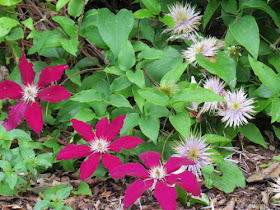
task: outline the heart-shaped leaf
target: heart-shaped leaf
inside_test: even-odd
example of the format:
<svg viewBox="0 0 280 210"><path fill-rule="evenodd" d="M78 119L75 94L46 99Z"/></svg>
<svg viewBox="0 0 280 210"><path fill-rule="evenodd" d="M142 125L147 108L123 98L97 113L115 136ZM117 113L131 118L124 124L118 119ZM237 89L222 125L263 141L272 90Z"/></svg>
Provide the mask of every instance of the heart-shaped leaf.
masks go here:
<svg viewBox="0 0 280 210"><path fill-rule="evenodd" d="M129 35L133 27L134 21L133 15L132 12L125 9L120 10L117 15L114 15L109 9L105 8L98 10L98 27L100 34L104 41L109 47L113 53L114 57L117 58L122 45L128 38Z"/></svg>

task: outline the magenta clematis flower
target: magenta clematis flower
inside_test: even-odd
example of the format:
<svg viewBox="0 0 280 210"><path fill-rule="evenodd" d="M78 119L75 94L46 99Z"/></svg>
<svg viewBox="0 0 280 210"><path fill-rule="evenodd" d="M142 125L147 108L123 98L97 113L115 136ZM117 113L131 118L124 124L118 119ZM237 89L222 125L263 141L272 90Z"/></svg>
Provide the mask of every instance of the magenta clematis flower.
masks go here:
<svg viewBox="0 0 280 210"><path fill-rule="evenodd" d="M111 142L119 133L123 125L126 115L123 115L116 118L112 121L110 125L107 117L100 120L96 125L96 129L95 134L92 130L91 126L81 121L74 119L70 120L73 124L74 129L80 134L82 138L91 145L68 145L64 148L60 150L57 156L57 160L67 160L75 158L80 158L89 156L88 159L81 164L80 172L81 174L81 179L84 180L92 175L95 171L99 164L100 160L100 155L102 158L102 162L105 168L110 172L113 168L122 164L121 160L116 156L111 155L106 151L119 152L123 149L127 150L135 147L139 144L143 142L140 138L132 136L124 136Z"/></svg>
<svg viewBox="0 0 280 210"><path fill-rule="evenodd" d="M34 130L39 135L43 126L43 111L41 106L36 99L38 98L42 101L47 101L53 103L59 102L65 99L68 99L71 95L65 88L59 85L51 85L51 83L59 80L68 66L66 65L53 66L51 70L49 67L44 68L41 73L39 77L39 82L36 84L34 84L35 73L33 70L33 64L28 62L25 57L23 52L22 57L19 59L20 61L19 67L21 75L23 87L12 81L6 80L0 83L0 99L6 99L4 98L15 99L20 99L16 105L9 107L8 121L4 122L3 125L7 131L11 130L17 127L25 116L26 121L33 131Z"/></svg>
<svg viewBox="0 0 280 210"><path fill-rule="evenodd" d="M170 157L166 164L162 165L160 162L161 156L158 152L148 151L143 153L138 156L150 170L146 170L140 163L127 163L113 169L111 173L112 178L117 179L123 178L124 175L127 175L141 178L134 181L127 189L125 193L124 200L124 208L125 208L133 204L146 190L150 189L154 189L154 195L163 209L170 210L176 210L176 205L177 193L174 185L177 184L187 191L191 193L195 196L201 196L201 187L197 181L195 176L192 172L188 171L178 174L172 174L176 171L183 165L193 165L196 163L184 157Z"/></svg>

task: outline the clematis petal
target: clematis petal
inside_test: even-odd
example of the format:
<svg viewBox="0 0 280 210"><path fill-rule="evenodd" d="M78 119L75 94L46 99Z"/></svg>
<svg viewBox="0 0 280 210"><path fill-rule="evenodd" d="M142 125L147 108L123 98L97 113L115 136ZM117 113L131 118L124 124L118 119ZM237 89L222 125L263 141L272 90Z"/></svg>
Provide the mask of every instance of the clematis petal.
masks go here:
<svg viewBox="0 0 280 210"><path fill-rule="evenodd" d="M114 168L110 173L113 179L120 179L124 177L125 175L142 178L143 179L147 179L149 176L149 172L139 163L127 163L120 166Z"/></svg>
<svg viewBox="0 0 280 210"><path fill-rule="evenodd" d="M67 160L75 158L80 158L88 156L92 154L94 152L92 152L90 147L86 145L74 145L68 144L68 145L59 151L58 155L57 156L57 160Z"/></svg>
<svg viewBox="0 0 280 210"><path fill-rule="evenodd" d="M160 165L160 163L161 155L157 152L152 151L148 151L143 153L138 156L144 163L148 168L152 168L152 167Z"/></svg>
<svg viewBox="0 0 280 210"><path fill-rule="evenodd" d="M114 119L108 127L106 131L106 135L105 135L108 141L110 141L114 139L119 133L121 129L123 126L124 120L126 116L127 115L124 115L120 116Z"/></svg>
<svg viewBox="0 0 280 210"><path fill-rule="evenodd" d="M20 70L21 76L22 81L23 85L32 84L34 83L35 73L33 69L33 64L28 62L23 52L22 51L22 55L20 59L19 60L20 62L18 66Z"/></svg>
<svg viewBox="0 0 280 210"><path fill-rule="evenodd" d="M21 101L18 101L16 105L12 106L9 107L10 110L8 116L8 121L5 121L3 124L7 131L9 131L17 127L21 122L24 116L25 110L26 112L27 105L24 101L20 100Z"/></svg>
<svg viewBox="0 0 280 210"><path fill-rule="evenodd" d="M124 200L123 198L124 203L124 207L122 208L125 208L131 205L147 190L152 186L153 182L153 180L151 180L144 182L143 180L137 179L129 186L128 187L125 193Z"/></svg>
<svg viewBox="0 0 280 210"><path fill-rule="evenodd" d="M178 174L173 174L169 176L166 176L165 178L167 182L168 183L172 185L174 184L178 184L180 186L185 190L191 193L192 193L192 195L201 197L201 188L195 176L192 172L188 171L185 171L185 172Z"/></svg>
<svg viewBox="0 0 280 210"><path fill-rule="evenodd" d="M95 139L95 135L92 130L92 127L89 125L81 121L75 119L71 119L71 121L75 130L78 132L85 141L90 142L94 139Z"/></svg>
<svg viewBox="0 0 280 210"><path fill-rule="evenodd" d="M154 194L160 206L165 210L176 210L177 203L176 202L177 196L177 192L175 188L176 187L170 187L166 185L167 184L161 181L158 181L155 187Z"/></svg>
<svg viewBox="0 0 280 210"><path fill-rule="evenodd" d="M39 81L38 81L37 85L40 89L43 88L48 87L53 82L55 82L59 80L64 73L64 70L68 69L68 66L66 65L60 65L58 66L53 66L52 69L49 67L44 68L41 73L39 77Z"/></svg>
<svg viewBox="0 0 280 210"><path fill-rule="evenodd" d="M56 103L69 98L71 96L70 92L69 92L63 87L59 85L54 85L56 86L51 86L45 89L44 89L38 93L38 98L42 101L48 101L52 103Z"/></svg>
<svg viewBox="0 0 280 210"><path fill-rule="evenodd" d="M35 99L35 102L28 105L25 112L25 117L26 121L32 130L33 130L39 135L43 126L43 112L42 107Z"/></svg>
<svg viewBox="0 0 280 210"><path fill-rule="evenodd" d="M122 165L122 163L119 157L112 155L106 152L104 153L102 153L102 162L104 167L110 172L111 172L111 170L118 166Z"/></svg>
<svg viewBox="0 0 280 210"><path fill-rule="evenodd" d="M143 140L137 137L131 136L125 136L118 139L117 139L111 143L109 149L110 151L119 152L123 149L129 150L130 149L135 147L139 144L143 142Z"/></svg>
<svg viewBox="0 0 280 210"><path fill-rule="evenodd" d="M87 178L91 176L95 171L99 164L100 160L100 153L95 153L90 156L89 157L87 160L82 163L80 168L81 180L83 181Z"/></svg>
<svg viewBox="0 0 280 210"><path fill-rule="evenodd" d="M0 83L0 99L4 99L6 98L13 99L18 99L22 97L22 88L16 83L12 81L6 80L4 80L4 81Z"/></svg>
<svg viewBox="0 0 280 210"><path fill-rule="evenodd" d="M176 171L181 168L182 165L186 166L189 165L193 165L197 164L193 161L187 158L181 157L170 157L167 162L164 166L166 168L167 174L168 174L172 172Z"/></svg>
<svg viewBox="0 0 280 210"><path fill-rule="evenodd" d="M98 122L95 127L95 130L97 138L100 138L105 137L107 128L108 128L109 122L107 117L106 117L102 119L98 121Z"/></svg>

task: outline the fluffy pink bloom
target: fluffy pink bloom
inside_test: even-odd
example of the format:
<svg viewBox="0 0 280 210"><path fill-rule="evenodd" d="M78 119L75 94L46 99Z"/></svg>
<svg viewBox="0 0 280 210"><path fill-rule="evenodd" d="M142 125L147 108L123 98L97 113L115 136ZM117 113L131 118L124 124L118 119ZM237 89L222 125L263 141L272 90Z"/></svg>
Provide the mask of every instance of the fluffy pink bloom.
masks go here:
<svg viewBox="0 0 280 210"><path fill-rule="evenodd" d="M57 160L67 160L75 158L80 158L89 156L88 159L81 164L80 172L81 174L81 179L84 180L92 175L95 171L99 164L100 160L100 155L102 158L102 162L105 168L110 172L113 168L122 164L121 160L116 156L111 155L106 151L119 152L123 149L127 150L135 147L139 144L143 142L140 138L132 136L124 136L111 142L119 133L123 125L126 115L123 115L116 118L112 121L110 125L107 117L102 119L96 124L95 134L92 130L91 126L81 121L74 119L71 120L74 128L89 145L68 145L64 148L60 150L57 156Z"/></svg>
<svg viewBox="0 0 280 210"><path fill-rule="evenodd" d="M16 105L9 107L8 121L4 122L3 125L8 131L13 129L17 127L21 122L24 117L29 126L39 135L43 126L43 113L41 105L38 103L37 98L43 101L47 101L53 103L59 102L65 99L68 99L71 95L65 88L59 85L51 85L51 83L59 80L68 66L66 65L53 66L52 69L49 67L44 68L41 73L39 77L39 82L36 84L34 84L35 73L33 70L33 64L28 62L25 57L23 53L20 59L19 67L21 75L23 87L12 81L6 80L0 83L0 99L6 99L4 98L15 99L20 99Z"/></svg>
<svg viewBox="0 0 280 210"><path fill-rule="evenodd" d="M170 157L166 164L162 165L160 162L161 156L158 152L148 151L143 153L138 156L150 170L146 170L140 163L127 163L115 168L111 172L112 178L117 179L123 178L124 175L127 175L140 178L133 182L127 189L125 193L124 202L124 208L125 208L133 204L146 190L150 189L154 189L154 195L163 209L170 210L176 210L176 205L177 193L174 185L177 184L187 191L191 193L195 196L201 196L201 188L197 181L195 176L192 172L188 171L178 174L172 174L176 171L183 165L193 165L196 163L184 157Z"/></svg>

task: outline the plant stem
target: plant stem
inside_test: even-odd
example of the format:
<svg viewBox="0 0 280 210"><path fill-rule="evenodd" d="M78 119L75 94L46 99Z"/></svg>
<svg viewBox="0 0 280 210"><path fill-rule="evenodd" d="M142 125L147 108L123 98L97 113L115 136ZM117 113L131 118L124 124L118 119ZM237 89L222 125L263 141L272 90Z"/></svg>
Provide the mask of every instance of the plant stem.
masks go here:
<svg viewBox="0 0 280 210"><path fill-rule="evenodd" d="M174 128L167 137L164 143L161 155L162 161L163 161L164 152L167 141L171 136L175 130Z"/></svg>
<svg viewBox="0 0 280 210"><path fill-rule="evenodd" d="M59 84L60 85L62 85L63 84L71 78L79 74L81 74L88 71L103 70L105 69L103 68L93 68L91 69L87 69L77 72L74 74L70 76Z"/></svg>
<svg viewBox="0 0 280 210"><path fill-rule="evenodd" d="M158 87L159 86L151 77L146 70L144 66L143 69L144 71L148 77L153 83L154 85Z"/></svg>
<svg viewBox="0 0 280 210"><path fill-rule="evenodd" d="M82 13L80 17L79 27L78 28L77 37L79 38L80 31L83 18L85 8L86 2L86 0L84 0L83 3Z"/></svg>

